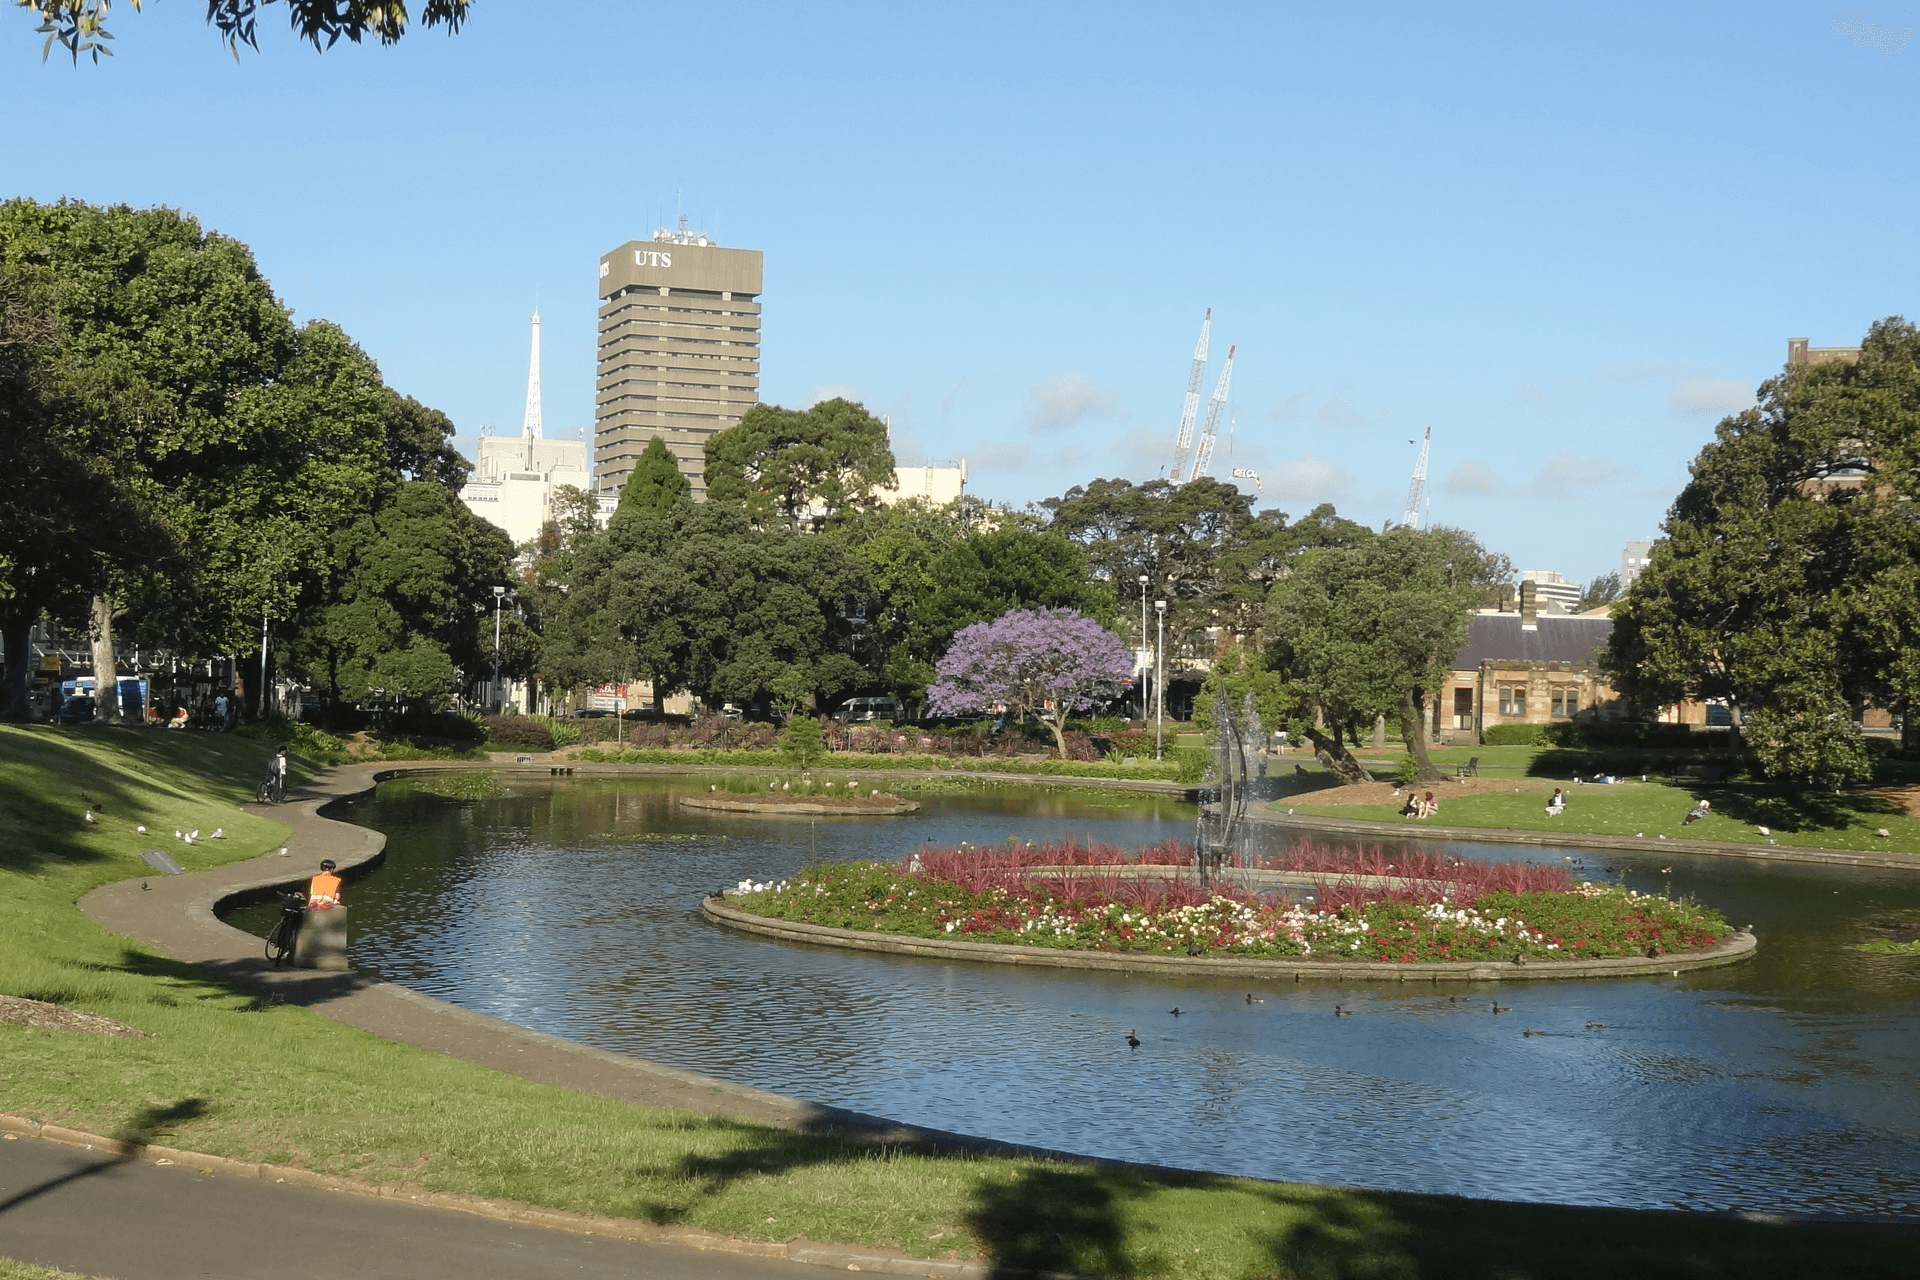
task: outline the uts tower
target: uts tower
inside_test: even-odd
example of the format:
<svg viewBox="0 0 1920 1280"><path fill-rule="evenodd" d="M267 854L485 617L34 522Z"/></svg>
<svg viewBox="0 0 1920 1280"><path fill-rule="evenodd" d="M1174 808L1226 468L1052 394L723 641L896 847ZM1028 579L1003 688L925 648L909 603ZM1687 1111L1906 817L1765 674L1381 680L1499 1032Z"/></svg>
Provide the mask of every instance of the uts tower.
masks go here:
<svg viewBox="0 0 1920 1280"><path fill-rule="evenodd" d="M683 218L678 229L657 231L651 241L631 241L604 256L599 264L599 311L594 484L599 494L611 496L623 486L651 437L660 436L676 458L697 499L704 499L704 445L709 436L734 424L757 402L763 253L717 246L702 232L688 231Z"/></svg>

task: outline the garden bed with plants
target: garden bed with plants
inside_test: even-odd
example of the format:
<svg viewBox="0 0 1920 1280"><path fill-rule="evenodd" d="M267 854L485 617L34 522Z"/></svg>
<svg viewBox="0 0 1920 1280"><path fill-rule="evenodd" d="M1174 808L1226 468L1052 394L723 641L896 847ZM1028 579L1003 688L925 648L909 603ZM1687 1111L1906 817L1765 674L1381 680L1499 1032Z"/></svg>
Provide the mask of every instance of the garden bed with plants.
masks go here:
<svg viewBox="0 0 1920 1280"><path fill-rule="evenodd" d="M766 778L735 775L718 784L710 784L708 793L681 795L678 803L687 808L770 814L836 814L860 816L890 816L917 812L920 803L864 786L854 778L815 777L804 773L797 776Z"/></svg>
<svg viewBox="0 0 1920 1280"><path fill-rule="evenodd" d="M1376 967L1521 965L1544 976L1555 967L1594 961L1644 962L1630 967L1669 968L1685 958L1730 958L1751 952L1751 935L1734 933L1719 913L1696 903L1640 894L1621 886L1575 880L1564 868L1527 862L1483 863L1428 854L1341 850L1305 843L1269 857L1204 882L1175 870L1191 865L1192 848L1175 841L1138 850L1068 842L1045 846L923 850L895 864L819 863L777 882L744 881L709 911L860 934L980 944L998 949L1041 949L1189 959L1336 963ZM1298 882L1298 892L1258 884L1261 872Z"/></svg>

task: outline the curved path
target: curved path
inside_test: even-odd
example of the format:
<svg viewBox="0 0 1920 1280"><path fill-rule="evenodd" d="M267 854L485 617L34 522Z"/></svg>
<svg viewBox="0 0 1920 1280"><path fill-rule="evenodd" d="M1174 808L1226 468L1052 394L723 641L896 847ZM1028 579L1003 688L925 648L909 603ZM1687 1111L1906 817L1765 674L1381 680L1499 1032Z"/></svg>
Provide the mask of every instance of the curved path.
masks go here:
<svg viewBox="0 0 1920 1280"><path fill-rule="evenodd" d="M384 834L325 816L322 810L368 792L383 780L411 774L448 771L449 764L437 762L424 768L384 763L347 765L325 770L281 808L245 807L291 826L287 858L275 853L201 872L169 877L150 875L100 887L81 897L78 906L95 923L141 940L240 988L265 992L371 1034L543 1083L643 1106L672 1108L837 1137L929 1150L960 1150L1055 1156L1059 1153L920 1128L818 1104L579 1044L464 1009L363 974L274 969L264 958L262 939L220 921L215 912L228 900L304 883L322 858L333 858L349 880L348 907L354 870L374 866L385 854ZM535 777L550 774L547 764L494 764L478 766Z"/></svg>

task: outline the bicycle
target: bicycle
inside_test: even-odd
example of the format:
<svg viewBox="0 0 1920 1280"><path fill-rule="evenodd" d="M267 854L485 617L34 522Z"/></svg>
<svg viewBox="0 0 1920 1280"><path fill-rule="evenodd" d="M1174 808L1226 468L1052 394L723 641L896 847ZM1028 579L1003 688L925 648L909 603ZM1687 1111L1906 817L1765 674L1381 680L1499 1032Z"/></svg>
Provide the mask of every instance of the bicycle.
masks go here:
<svg viewBox="0 0 1920 1280"><path fill-rule="evenodd" d="M285 779L276 771L272 771L262 780L256 793L256 803L280 805L285 799Z"/></svg>
<svg viewBox="0 0 1920 1280"><path fill-rule="evenodd" d="M304 893L295 892L280 894L283 904L280 916L265 941L265 955L276 968L289 961L294 955L300 930L304 921L306 900Z"/></svg>

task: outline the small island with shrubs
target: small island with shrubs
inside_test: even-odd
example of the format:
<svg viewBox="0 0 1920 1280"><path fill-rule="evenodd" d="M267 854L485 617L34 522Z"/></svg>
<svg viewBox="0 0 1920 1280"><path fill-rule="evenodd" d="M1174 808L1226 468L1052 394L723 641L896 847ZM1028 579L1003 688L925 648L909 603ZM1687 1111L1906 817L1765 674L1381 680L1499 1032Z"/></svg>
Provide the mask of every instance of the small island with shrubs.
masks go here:
<svg viewBox="0 0 1920 1280"><path fill-rule="evenodd" d="M930 940L942 955L968 955L962 943L977 945L980 959L1048 963L1032 953L1057 950L1106 957L1106 968L1167 967L1193 962L1238 961L1251 973L1279 974L1290 965L1371 978L1418 966L1421 977L1583 976L1660 971L1729 962L1752 953L1754 940L1708 907L1575 878L1562 866L1528 862L1485 863L1420 852L1337 850L1306 843L1229 868L1203 881L1192 872L1192 848L1175 840L1136 851L1069 841L1045 846L924 849L894 864L818 862L777 883L748 881L707 901L709 916L751 930L860 947L860 939ZM911 945L863 948L915 952Z"/></svg>
<svg viewBox="0 0 1920 1280"><path fill-rule="evenodd" d="M710 784L707 792L680 795L679 802L684 808L781 815L893 816L914 813L921 807L919 803L863 785L858 779L819 777L804 773L797 776L762 778L746 775L732 775L720 783Z"/></svg>

